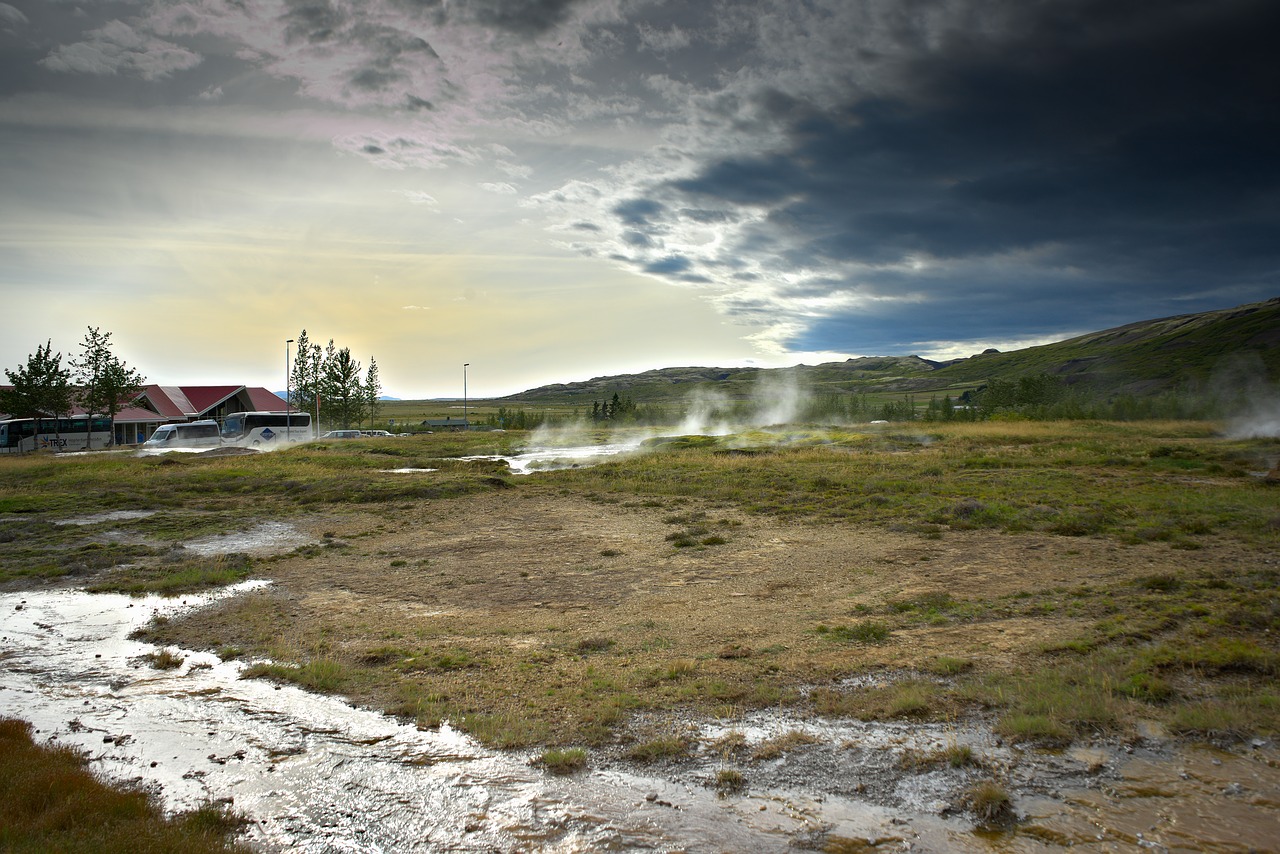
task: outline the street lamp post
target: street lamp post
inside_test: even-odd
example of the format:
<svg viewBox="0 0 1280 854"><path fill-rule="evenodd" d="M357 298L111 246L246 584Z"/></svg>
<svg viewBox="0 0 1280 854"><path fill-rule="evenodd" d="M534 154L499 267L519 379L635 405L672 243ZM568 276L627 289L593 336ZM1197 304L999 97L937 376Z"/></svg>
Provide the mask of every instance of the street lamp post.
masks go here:
<svg viewBox="0 0 1280 854"><path fill-rule="evenodd" d="M290 353L289 344L294 343L294 339L287 339L286 344L286 418L286 441L291 441L291 403L290 372Z"/></svg>
<svg viewBox="0 0 1280 854"><path fill-rule="evenodd" d="M466 370L470 363L464 363L463 367L464 369L464 430L469 430L469 423L467 419L467 370Z"/></svg>
<svg viewBox="0 0 1280 854"><path fill-rule="evenodd" d="M320 411L320 368L321 360L319 347L317 345L312 347L312 377L315 384L314 389L314 408L315 416L312 427L313 438L318 437L320 423L319 419Z"/></svg>

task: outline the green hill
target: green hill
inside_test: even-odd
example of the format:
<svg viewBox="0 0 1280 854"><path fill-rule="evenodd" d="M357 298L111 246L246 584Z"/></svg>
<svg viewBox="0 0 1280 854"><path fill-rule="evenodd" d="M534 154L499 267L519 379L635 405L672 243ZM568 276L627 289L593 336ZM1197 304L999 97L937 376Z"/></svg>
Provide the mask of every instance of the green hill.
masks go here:
<svg viewBox="0 0 1280 854"><path fill-rule="evenodd" d="M1144 321L1024 350L975 356L939 369L937 376L953 383L980 382L992 377L1011 378L1044 372L1062 377L1071 385L1082 384L1103 391L1149 394L1185 387L1201 387L1216 375L1249 367L1266 373L1269 382L1280 380L1280 298L1229 309Z"/></svg>
<svg viewBox="0 0 1280 854"><path fill-rule="evenodd" d="M933 362L916 356L881 356L781 369L690 367L656 369L637 374L598 377L580 382L543 386L501 399L520 404L587 404L619 394L638 403L657 403L682 399L697 390L709 390L731 399L747 399L764 379L793 379L816 394L849 394L956 393L979 387L995 379L1010 380L1040 374L1058 375L1069 385L1106 394L1152 395L1179 389L1203 389L1221 376L1244 370L1271 383L1280 382L1280 298L1228 309L1144 321L1031 348L1007 352L990 351L950 363Z"/></svg>

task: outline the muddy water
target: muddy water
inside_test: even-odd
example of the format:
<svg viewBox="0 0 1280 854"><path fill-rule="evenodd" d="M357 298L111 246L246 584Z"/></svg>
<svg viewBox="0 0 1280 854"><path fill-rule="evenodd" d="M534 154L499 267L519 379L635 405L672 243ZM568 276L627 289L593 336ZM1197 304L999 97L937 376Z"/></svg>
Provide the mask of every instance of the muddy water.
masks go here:
<svg viewBox="0 0 1280 854"><path fill-rule="evenodd" d="M1108 779L1095 789L1067 791L1059 799L1027 798L1021 805L1025 821L996 848L1013 851L1049 850L1067 846L1108 851L1148 849L1159 851L1280 851L1280 756L1270 747L1241 754L1199 745L1178 751L1172 756L1130 758L1120 763L1116 779Z"/></svg>
<svg viewBox="0 0 1280 854"><path fill-rule="evenodd" d="M79 746L111 778L147 786L172 810L211 800L231 803L252 821L247 839L267 849L298 851L780 851L839 844L873 845L879 850L951 851L1136 850L1275 850L1280 832L1280 762L1270 744L1233 754L1202 748L1176 749L1155 735L1135 748L1097 747L1053 755L1020 753L1002 745L982 726L835 723L759 715L728 725L689 724L707 746L733 732L751 746L800 730L816 743L773 759L740 764L709 745L688 765L647 776L605 766L568 778L552 777L530 764L531 755L487 751L448 727L426 733L335 699L239 677L241 664L186 651L180 668L158 671L142 657L157 650L127 636L156 615L176 615L209 599L164 600L60 591L0 595L0 714L32 720L40 739ZM1013 830L983 834L955 810L969 781L994 775L1010 784L1022 822ZM901 758L908 751L930 751L958 741L972 746L990 768L903 772ZM715 773L728 766L741 767L749 787L743 795L716 796ZM261 582L250 582L222 593L229 596Z"/></svg>

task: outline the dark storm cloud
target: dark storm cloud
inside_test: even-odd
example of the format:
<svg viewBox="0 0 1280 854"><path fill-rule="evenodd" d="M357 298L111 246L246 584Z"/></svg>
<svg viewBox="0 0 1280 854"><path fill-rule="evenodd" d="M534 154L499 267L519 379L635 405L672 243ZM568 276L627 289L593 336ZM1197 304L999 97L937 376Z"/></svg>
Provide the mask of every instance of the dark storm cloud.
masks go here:
<svg viewBox="0 0 1280 854"><path fill-rule="evenodd" d="M1276 291L1280 266L1280 110L1273 104L1280 82L1273 41L1280 28L1280 4L1252 1L1151 3L1106 1L1009 4L996 31L958 30L898 62L896 83L873 96L852 89L844 103L820 108L769 90L758 96L755 113L784 126L786 143L766 152L707 161L693 177L672 182L650 194L693 209L741 206L767 210L765 221L735 235L743 251L769 250L772 264L849 270L834 287L876 296L913 292L936 306L964 293L963 304L983 306L977 317L956 313L956 320L980 322L982 334L1028 332L1026 317L1042 313L1048 326L1095 325L1100 309L1081 303L1082 287L1108 307L1134 309L1131 318L1176 312L1177 303L1217 307L1235 297L1263 299ZM812 325L797 348L849 348L851 330L870 325L839 316ZM945 321L877 341L883 346L956 336L958 323ZM614 209L626 225L660 224L659 213ZM899 322L920 313L918 301L901 306L901 318L882 305L878 320ZM904 270L914 261L926 265L927 274ZM994 276L1012 264L1017 275Z"/></svg>
<svg viewBox="0 0 1280 854"><path fill-rule="evenodd" d="M362 25L354 28L350 37L353 42L369 46L372 56L368 63L353 72L349 79L351 84L359 89L367 91L381 91L390 90L411 79L407 65L436 62L439 58L431 46L421 38L388 28ZM420 109L424 104L430 109L430 102L411 96L407 96L410 109Z"/></svg>
<svg viewBox="0 0 1280 854"><path fill-rule="evenodd" d="M688 258L673 255L645 265L645 272L667 275L684 274L690 269L691 263Z"/></svg>
<svg viewBox="0 0 1280 854"><path fill-rule="evenodd" d="M571 7L582 4L582 0L465 0L458 4L478 22L518 33L537 34L553 28L564 20Z"/></svg>
<svg viewBox="0 0 1280 854"><path fill-rule="evenodd" d="M536 35L552 29L563 23L574 6L590 5L590 0L454 0L450 3L443 0L391 0L393 5L441 24L452 19L471 22L521 35Z"/></svg>
<svg viewBox="0 0 1280 854"><path fill-rule="evenodd" d="M630 246L640 248L647 248L655 245L653 240L643 233L635 231L626 231L621 236L622 241Z"/></svg>
<svg viewBox="0 0 1280 854"><path fill-rule="evenodd" d="M617 204L612 210L624 224L639 227L649 225L652 221L665 212L665 208L661 203L648 199L631 199Z"/></svg>
<svg viewBox="0 0 1280 854"><path fill-rule="evenodd" d="M290 41L301 40L313 43L320 43L331 40L346 25L348 18L346 12L328 0L288 0L286 10L281 17L287 24L285 34Z"/></svg>
<svg viewBox="0 0 1280 854"><path fill-rule="evenodd" d="M705 224L732 222L735 218L733 213L723 210L711 210L684 208L679 211L680 215L689 220Z"/></svg>

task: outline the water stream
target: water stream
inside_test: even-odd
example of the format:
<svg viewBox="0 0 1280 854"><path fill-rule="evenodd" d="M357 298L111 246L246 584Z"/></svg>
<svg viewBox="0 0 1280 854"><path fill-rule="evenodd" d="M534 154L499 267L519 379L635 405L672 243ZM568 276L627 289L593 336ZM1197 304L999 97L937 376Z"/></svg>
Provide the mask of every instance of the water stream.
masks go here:
<svg viewBox="0 0 1280 854"><path fill-rule="evenodd" d="M462 457L463 460L498 460L506 462L513 474L527 474L537 471L546 471L592 465L614 456L634 452L640 448L639 439L633 442L621 442L571 446L534 448L510 455L489 455Z"/></svg>
<svg viewBox="0 0 1280 854"><path fill-rule="evenodd" d="M807 764L782 758L750 773L763 784L743 794L720 798L707 780L714 758L698 772L647 776L606 768L558 778L530 764L531 755L488 751L448 726L426 732L333 698L239 677L242 664L183 650L181 667L157 670L145 657L158 650L127 635L156 616L170 616L263 583L248 582L213 596L164 599L64 591L0 594L0 714L32 721L39 740L79 746L106 777L146 787L171 811L210 801L229 803L251 821L246 839L267 850L322 852L447 851L781 851L843 839L888 850L942 851L1149 850L1275 850L1280 838L1280 762L1273 746L1257 740L1245 753L1196 748L1141 750L1095 747L1039 757L1020 756L990 740L989 732L926 725L808 722L802 726L833 748L817 749ZM1016 830L984 835L946 807L957 789L955 772L877 774L875 764L891 769L903 749L929 749L959 737L972 743L1021 787L1016 806L1024 821ZM755 742L798 724L767 713L733 727ZM857 779L889 781L890 807L855 794ZM709 741L724 733L723 723L700 733Z"/></svg>
<svg viewBox="0 0 1280 854"><path fill-rule="evenodd" d="M719 798L711 788L687 782L602 770L567 778L554 777L531 765L527 755L487 751L447 726L427 733L336 699L238 676L243 665L187 650L178 669L158 670L144 658L157 649L127 636L156 616L172 616L214 597L190 597L180 600L61 591L0 594L1 715L31 720L40 739L81 747L108 778L140 784L157 794L167 809L186 809L211 800L231 803L252 821L247 838L269 849L305 851L551 851L658 850L662 851L785 850L796 835L840 826L845 834L864 839L900 838L904 830L893 811L839 798L768 795ZM924 816L922 830L946 835L945 823ZM230 595L262 582L249 582L218 595Z"/></svg>

